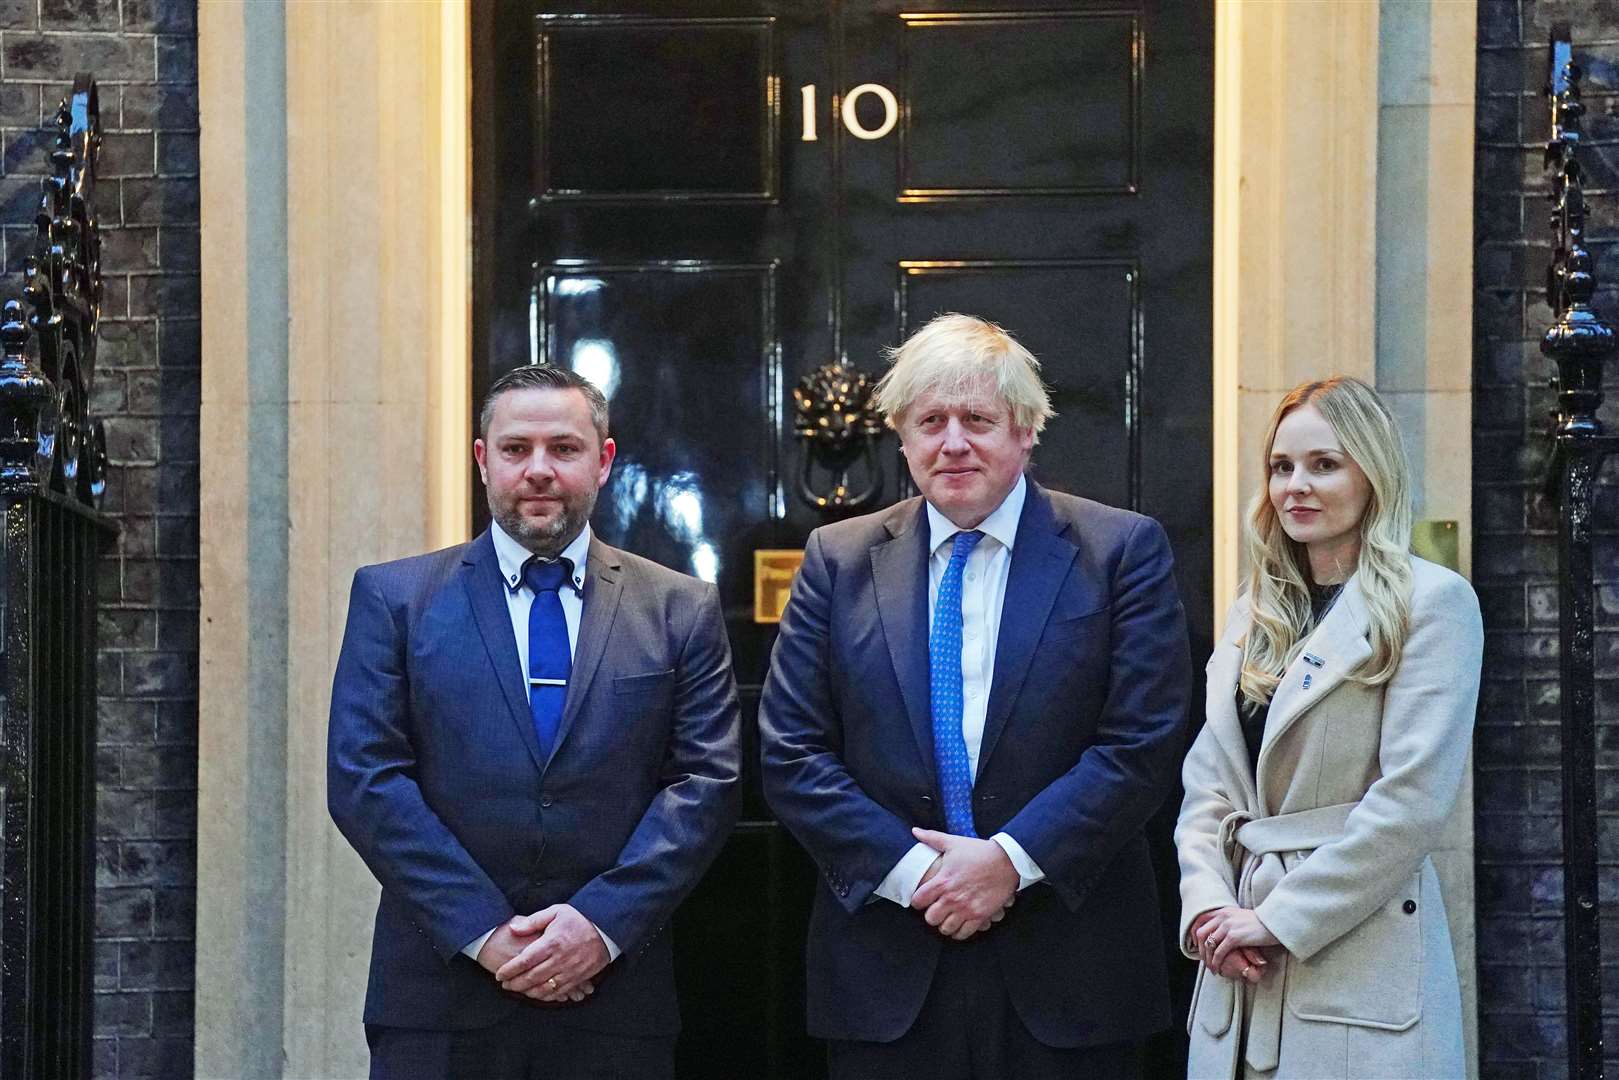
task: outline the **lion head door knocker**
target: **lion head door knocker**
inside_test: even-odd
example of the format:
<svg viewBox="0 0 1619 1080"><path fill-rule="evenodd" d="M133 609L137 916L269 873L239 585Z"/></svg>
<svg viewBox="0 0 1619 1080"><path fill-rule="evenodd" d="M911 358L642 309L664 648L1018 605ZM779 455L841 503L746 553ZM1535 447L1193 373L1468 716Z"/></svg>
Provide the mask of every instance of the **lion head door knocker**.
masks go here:
<svg viewBox="0 0 1619 1080"><path fill-rule="evenodd" d="M853 512L868 506L879 492L881 476L875 448L885 429L873 398L874 388L867 375L839 361L822 366L804 377L794 389L795 432L806 444L799 484L801 496L813 506L824 511ZM850 491L850 472L862 461L865 466L865 484L857 491ZM824 495L816 489L815 479L818 472L829 476L832 485Z"/></svg>

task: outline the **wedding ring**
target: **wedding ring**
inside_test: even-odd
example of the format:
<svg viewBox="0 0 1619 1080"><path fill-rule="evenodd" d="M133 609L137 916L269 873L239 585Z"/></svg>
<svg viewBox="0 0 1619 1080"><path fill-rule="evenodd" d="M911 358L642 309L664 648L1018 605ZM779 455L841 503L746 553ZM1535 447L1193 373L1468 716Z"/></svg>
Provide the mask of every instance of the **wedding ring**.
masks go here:
<svg viewBox="0 0 1619 1080"><path fill-rule="evenodd" d="M554 976L547 979L547 984L551 991L555 992L558 988L558 983Z"/></svg>
<svg viewBox="0 0 1619 1080"><path fill-rule="evenodd" d="M1241 973L1242 978L1246 979L1252 969L1252 965L1245 965Z"/></svg>

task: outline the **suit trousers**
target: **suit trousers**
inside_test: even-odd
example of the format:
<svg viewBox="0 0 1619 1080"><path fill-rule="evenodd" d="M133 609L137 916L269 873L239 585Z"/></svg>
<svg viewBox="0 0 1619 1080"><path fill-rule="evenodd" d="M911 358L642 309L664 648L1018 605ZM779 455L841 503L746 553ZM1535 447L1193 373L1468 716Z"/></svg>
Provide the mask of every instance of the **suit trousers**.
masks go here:
<svg viewBox="0 0 1619 1080"><path fill-rule="evenodd" d="M412 1029L366 1024L366 1035L371 1055L370 1080L673 1080L674 1037L644 1037L615 1035L562 1024L530 1007L519 1007L490 1027L451 1031Z"/></svg>
<svg viewBox="0 0 1619 1080"><path fill-rule="evenodd" d="M1027 1030L1011 1001L991 935L999 928L993 928L964 942L945 942L927 998L917 1019L904 1035L890 1043L833 1040L828 1043L830 1080L1025 1080L1140 1080L1141 1046L1133 1042L1074 1048L1052 1048L1041 1043Z"/></svg>

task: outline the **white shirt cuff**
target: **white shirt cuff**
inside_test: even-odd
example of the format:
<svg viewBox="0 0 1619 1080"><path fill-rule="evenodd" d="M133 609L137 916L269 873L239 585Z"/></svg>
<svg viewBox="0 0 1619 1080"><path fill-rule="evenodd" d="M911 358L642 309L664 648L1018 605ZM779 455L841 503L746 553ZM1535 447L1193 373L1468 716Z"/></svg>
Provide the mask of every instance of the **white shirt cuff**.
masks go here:
<svg viewBox="0 0 1619 1080"><path fill-rule="evenodd" d="M483 946L499 927L497 926L486 932L462 948L461 952L475 961Z"/></svg>
<svg viewBox="0 0 1619 1080"><path fill-rule="evenodd" d="M889 900L903 907L909 907L913 896L920 885L923 876L941 853L921 842L915 844L899 861L878 886L875 891L876 895Z"/></svg>
<svg viewBox="0 0 1619 1080"><path fill-rule="evenodd" d="M1018 891L1020 891L1044 879L1044 873L1016 840L1004 832L998 832L991 837L1005 852L1019 875Z"/></svg>
<svg viewBox="0 0 1619 1080"><path fill-rule="evenodd" d="M483 946L499 927L494 927L461 949L462 953L475 961ZM592 924L602 941L609 955L609 963L613 962L620 956L622 951L616 943L602 930Z"/></svg>
<svg viewBox="0 0 1619 1080"><path fill-rule="evenodd" d="M608 934L592 924L602 941L607 950L609 958L609 963L615 961L621 954L621 950Z"/></svg>

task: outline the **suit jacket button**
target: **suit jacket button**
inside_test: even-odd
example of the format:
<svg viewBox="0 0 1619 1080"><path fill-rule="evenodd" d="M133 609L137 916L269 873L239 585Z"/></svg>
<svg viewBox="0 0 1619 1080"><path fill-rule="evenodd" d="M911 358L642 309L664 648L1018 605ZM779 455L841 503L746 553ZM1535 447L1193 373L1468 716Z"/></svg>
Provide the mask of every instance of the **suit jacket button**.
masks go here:
<svg viewBox="0 0 1619 1080"><path fill-rule="evenodd" d="M1406 914L1414 914L1417 909L1417 904L1415 900L1407 899L1402 906L1403 910Z"/></svg>
<svg viewBox="0 0 1619 1080"><path fill-rule="evenodd" d="M550 808L553 804L553 800L549 797L542 797L541 802L542 808Z"/></svg>

